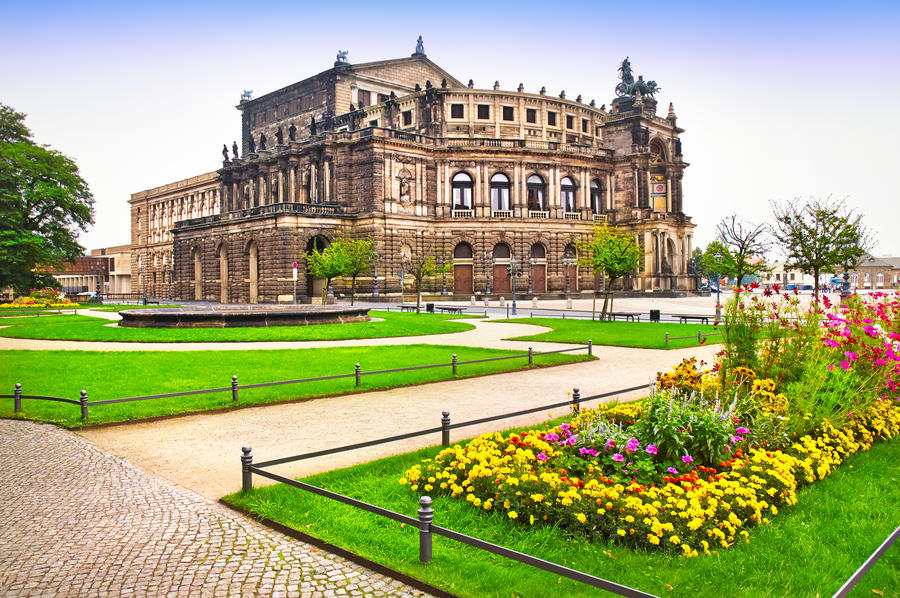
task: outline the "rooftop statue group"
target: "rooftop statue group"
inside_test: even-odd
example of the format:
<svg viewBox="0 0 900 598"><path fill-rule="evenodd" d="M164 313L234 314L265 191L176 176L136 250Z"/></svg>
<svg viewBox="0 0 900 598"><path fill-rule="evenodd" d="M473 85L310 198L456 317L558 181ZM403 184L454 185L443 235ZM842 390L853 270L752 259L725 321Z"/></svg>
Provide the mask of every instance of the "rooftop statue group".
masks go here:
<svg viewBox="0 0 900 598"><path fill-rule="evenodd" d="M288 137L289 141L296 141L296 136L297 128L292 122L288 130ZM284 143L284 135L280 126L275 131L276 142L280 145ZM266 150L266 134L260 133L259 150ZM239 159L239 150L236 141L232 144L233 159ZM255 153L257 148L256 143L252 137L249 140L249 145L250 153ZM222 152L225 162L229 160L227 144L223 144Z"/></svg>
<svg viewBox="0 0 900 598"><path fill-rule="evenodd" d="M635 81L629 58L626 56L618 70L621 81L616 87L615 92L618 97L629 96L633 96L639 94L643 96L651 96L662 90L654 80L644 81L642 74Z"/></svg>

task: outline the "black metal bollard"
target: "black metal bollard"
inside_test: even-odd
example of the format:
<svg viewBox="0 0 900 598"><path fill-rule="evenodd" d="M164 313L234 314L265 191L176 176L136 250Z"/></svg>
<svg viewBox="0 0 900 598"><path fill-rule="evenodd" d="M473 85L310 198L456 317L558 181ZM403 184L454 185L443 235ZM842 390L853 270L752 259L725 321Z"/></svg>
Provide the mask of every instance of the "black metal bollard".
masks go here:
<svg viewBox="0 0 900 598"><path fill-rule="evenodd" d="M233 402L238 402L238 377L235 375L233 375L231 384L232 388L232 396Z"/></svg>
<svg viewBox="0 0 900 598"><path fill-rule="evenodd" d="M665 347L668 348L669 344L669 333L667 332L665 332Z"/></svg>
<svg viewBox="0 0 900 598"><path fill-rule="evenodd" d="M452 374L455 376L457 373L458 360L457 359L457 354L452 354Z"/></svg>
<svg viewBox="0 0 900 598"><path fill-rule="evenodd" d="M21 387L21 383L16 383L14 393L14 412L17 413L21 412L21 394L22 396Z"/></svg>
<svg viewBox="0 0 900 598"><path fill-rule="evenodd" d="M588 339L587 348L587 352L588 356L592 356L593 355L592 350L592 339Z"/></svg>
<svg viewBox="0 0 900 598"><path fill-rule="evenodd" d="M81 417L82 421L87 421L88 417L88 398L86 390L81 390L80 395Z"/></svg>
<svg viewBox="0 0 900 598"><path fill-rule="evenodd" d="M573 388L572 399L572 409L576 416L580 414L580 389L576 387L577 388Z"/></svg>
<svg viewBox="0 0 900 598"><path fill-rule="evenodd" d="M240 458L242 471L242 492L247 493L252 490L252 472L250 469L253 459L250 446L246 446L241 448L242 454Z"/></svg>
<svg viewBox="0 0 900 598"><path fill-rule="evenodd" d="M534 361L533 360L533 355L534 355L533 351L533 347L529 347L528 350L528 364L529 366L533 366Z"/></svg>
<svg viewBox="0 0 900 598"><path fill-rule="evenodd" d="M697 338L698 336L698 343L702 342L702 331L698 329Z"/></svg>
<svg viewBox="0 0 900 598"><path fill-rule="evenodd" d="M449 411L442 411L441 424L442 446L446 447L450 445L450 420L451 422Z"/></svg>
<svg viewBox="0 0 900 598"><path fill-rule="evenodd" d="M360 363L356 363L355 366L355 384L358 388L361 384L361 368Z"/></svg>
<svg viewBox="0 0 900 598"><path fill-rule="evenodd" d="M420 507L417 512L419 521L419 537L420 541L419 556L421 563L429 563L432 559L432 534L430 528L434 516L434 512L431 506L433 502L429 496L422 496L419 501Z"/></svg>

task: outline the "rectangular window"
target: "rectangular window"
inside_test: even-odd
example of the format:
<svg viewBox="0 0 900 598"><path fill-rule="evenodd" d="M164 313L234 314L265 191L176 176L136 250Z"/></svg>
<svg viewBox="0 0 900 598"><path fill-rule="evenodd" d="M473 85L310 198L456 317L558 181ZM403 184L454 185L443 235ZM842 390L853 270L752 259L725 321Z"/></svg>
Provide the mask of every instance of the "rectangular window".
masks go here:
<svg viewBox="0 0 900 598"><path fill-rule="evenodd" d="M586 119L582 119L582 131L583 133L587 133L588 131L588 120Z"/></svg>
<svg viewBox="0 0 900 598"><path fill-rule="evenodd" d="M535 109L530 108L526 109L526 121L529 123L536 123L536 109Z"/></svg>
<svg viewBox="0 0 900 598"><path fill-rule="evenodd" d="M402 118L403 126L408 126L412 124L412 112L411 110L407 110L402 113Z"/></svg>
<svg viewBox="0 0 900 598"><path fill-rule="evenodd" d="M370 120L369 122L369 126L372 127L377 127L378 125L378 120L376 119L374 120Z"/></svg>
<svg viewBox="0 0 900 598"><path fill-rule="evenodd" d="M371 106L371 95L370 91L362 90L358 90L358 102L364 106Z"/></svg>
<svg viewBox="0 0 900 598"><path fill-rule="evenodd" d="M514 108L510 106L504 106L502 109L502 117L504 121L514 121Z"/></svg>
<svg viewBox="0 0 900 598"><path fill-rule="evenodd" d="M574 117L571 115L566 115L566 128L569 129L573 129L574 127Z"/></svg>
<svg viewBox="0 0 900 598"><path fill-rule="evenodd" d="M477 115L478 119L490 119L490 105L478 105L477 110Z"/></svg>
<svg viewBox="0 0 900 598"><path fill-rule="evenodd" d="M458 119L464 118L464 104L451 104L451 118L460 118Z"/></svg>
<svg viewBox="0 0 900 598"><path fill-rule="evenodd" d="M387 94L379 93L378 95L378 99L379 103L382 103L388 101L391 97Z"/></svg>
<svg viewBox="0 0 900 598"><path fill-rule="evenodd" d="M557 122L557 113L552 111L548 111L547 114L547 122L548 126L556 126Z"/></svg>

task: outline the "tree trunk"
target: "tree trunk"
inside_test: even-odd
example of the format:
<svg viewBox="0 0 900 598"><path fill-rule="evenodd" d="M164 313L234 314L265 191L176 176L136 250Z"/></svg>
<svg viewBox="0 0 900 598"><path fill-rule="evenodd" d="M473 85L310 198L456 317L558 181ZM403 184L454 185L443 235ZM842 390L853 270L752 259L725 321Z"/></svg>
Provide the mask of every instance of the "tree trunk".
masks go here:
<svg viewBox="0 0 900 598"><path fill-rule="evenodd" d="M819 299L819 269L815 267L813 268L814 282L814 298L817 302Z"/></svg>
<svg viewBox="0 0 900 598"><path fill-rule="evenodd" d="M416 313L419 314L420 312L420 303L421 297L420 286L421 284L420 279L416 279L415 289L416 293Z"/></svg>
<svg viewBox="0 0 900 598"><path fill-rule="evenodd" d="M595 288L594 293L592 299L592 321L596 320L595 319L596 305L596 296L598 291Z"/></svg>
<svg viewBox="0 0 900 598"><path fill-rule="evenodd" d="M352 307L355 303L355 296L356 280L356 276L353 276L351 280L351 305Z"/></svg>
<svg viewBox="0 0 900 598"><path fill-rule="evenodd" d="M331 278L326 278L326 283L323 288L322 303L323 306L326 305L328 288L331 282Z"/></svg>

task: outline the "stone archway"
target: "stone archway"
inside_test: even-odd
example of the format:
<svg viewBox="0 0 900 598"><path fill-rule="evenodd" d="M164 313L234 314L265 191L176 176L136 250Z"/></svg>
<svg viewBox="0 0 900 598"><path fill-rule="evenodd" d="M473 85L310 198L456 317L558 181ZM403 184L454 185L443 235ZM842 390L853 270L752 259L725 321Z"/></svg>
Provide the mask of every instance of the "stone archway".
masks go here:
<svg viewBox="0 0 900 598"><path fill-rule="evenodd" d="M307 270L306 279L306 284L307 296L315 298L321 298L327 282L325 279L313 277ZM320 252L330 245L330 241L322 235L315 235L308 240L304 255L315 250Z"/></svg>
<svg viewBox="0 0 900 598"><path fill-rule="evenodd" d="M453 253L454 283L454 295L474 294L473 267L473 251L471 245L465 242L461 242L455 246Z"/></svg>
<svg viewBox="0 0 900 598"><path fill-rule="evenodd" d="M256 304L259 300L259 255L257 242L254 240L248 244L248 259L249 299L249 303Z"/></svg>
<svg viewBox="0 0 900 598"><path fill-rule="evenodd" d="M228 293L228 260L226 244L225 243L221 243L218 248L217 253L219 264L220 297L220 303L228 303L229 298Z"/></svg>
<svg viewBox="0 0 900 598"><path fill-rule="evenodd" d="M202 263L200 248L195 247L192 251L194 287L194 300L203 300L203 295Z"/></svg>
<svg viewBox="0 0 900 598"><path fill-rule="evenodd" d="M499 243L494 246L493 253L493 292L496 294L506 294L511 292L510 279L508 268L511 256L510 247L504 243Z"/></svg>
<svg viewBox="0 0 900 598"><path fill-rule="evenodd" d="M535 243L530 247L529 258L529 265L530 285L533 295L538 295L547 292L546 283L546 271L547 267L546 260L546 249L541 243Z"/></svg>

